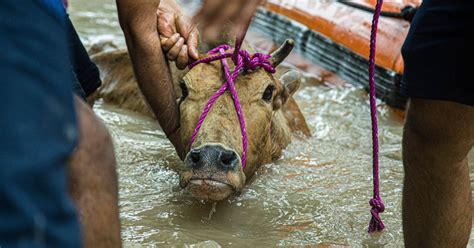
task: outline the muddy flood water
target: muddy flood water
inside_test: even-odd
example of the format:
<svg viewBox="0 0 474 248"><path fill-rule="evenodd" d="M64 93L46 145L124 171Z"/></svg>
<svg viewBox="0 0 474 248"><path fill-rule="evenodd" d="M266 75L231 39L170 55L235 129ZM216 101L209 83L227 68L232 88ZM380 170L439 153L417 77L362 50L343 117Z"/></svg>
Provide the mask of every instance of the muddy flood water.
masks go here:
<svg viewBox="0 0 474 248"><path fill-rule="evenodd" d="M367 94L364 90L356 88L332 88L321 85L305 85L295 96L312 131L312 137L306 140L295 140L284 152L283 157L274 163L263 166L241 195L215 205L198 201L185 194L178 185L178 176L171 168L181 162L156 122L152 119L99 102L94 107L95 112L104 120L114 139L118 164L123 247L264 247L287 246L339 247L403 247L401 220L401 200L403 171L401 159L401 137L403 120L380 101L379 107L381 154L381 194L387 209L381 216L387 228L383 233L369 236L366 232L368 222L370 218L368 202L372 193L370 120ZM88 1L84 0L71 0L70 15L86 47L100 40L112 40L119 46L124 48L124 42L116 14L115 0ZM474 176L474 155L471 151L471 183Z"/></svg>

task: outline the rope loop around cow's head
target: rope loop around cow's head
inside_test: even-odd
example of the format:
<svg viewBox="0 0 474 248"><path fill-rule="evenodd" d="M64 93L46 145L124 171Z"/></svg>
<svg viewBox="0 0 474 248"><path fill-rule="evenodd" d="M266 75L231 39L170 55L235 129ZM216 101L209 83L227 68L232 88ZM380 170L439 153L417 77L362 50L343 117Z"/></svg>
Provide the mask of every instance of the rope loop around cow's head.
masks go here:
<svg viewBox="0 0 474 248"><path fill-rule="evenodd" d="M274 67L271 64L269 60L271 56L270 54L256 53L251 55L245 50L241 50L237 53L239 54L238 60L242 61L234 61L235 66L243 62L242 69L247 72L255 70L261 67L270 73L275 73L276 71ZM224 44L210 50L207 54L218 54L214 56L205 57L207 58L200 59L189 64L188 68L191 69L198 64L203 63L208 63L213 61L220 60L227 58L232 57L233 53L219 53L219 50L222 49L226 51L232 48L229 44Z"/></svg>
<svg viewBox="0 0 474 248"><path fill-rule="evenodd" d="M243 71L247 72L262 68L270 73L275 73L275 69L269 61L270 55L261 53L255 53L251 55L245 50L240 50L236 53L225 53L233 47L227 44L222 44L209 51L208 54L215 54L217 55L207 57L196 61L187 66L191 69L199 63L207 63L218 60L221 60L223 70L225 77L225 81L221 87L208 101L197 123L190 140L189 145L190 150L204 121L212 106L222 94L223 94L228 88L231 94L238 117L241 130L243 150L241 159L242 161L242 168L245 169L247 156L248 145L248 141L244 117L238 95L234 83L238 75ZM235 66L234 70L231 74L227 61L228 57L233 57L233 61ZM232 55L239 54L236 58Z"/></svg>

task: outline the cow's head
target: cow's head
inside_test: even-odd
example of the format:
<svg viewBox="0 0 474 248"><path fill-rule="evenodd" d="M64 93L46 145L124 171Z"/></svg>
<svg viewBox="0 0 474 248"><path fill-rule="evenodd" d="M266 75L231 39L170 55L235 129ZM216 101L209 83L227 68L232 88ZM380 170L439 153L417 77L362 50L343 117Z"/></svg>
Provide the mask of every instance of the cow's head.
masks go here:
<svg viewBox="0 0 474 248"><path fill-rule="evenodd" d="M180 184L194 196L201 199L214 200L222 200L233 194L241 191L247 178L253 174L259 165L271 162L272 150L272 122L275 112L281 108L291 94L295 92L299 86L299 80L294 75L294 71L283 75L279 80L263 69L258 69L252 72L240 74L236 79L235 84L243 111L247 129L248 141L248 148L246 169L242 170L242 136L236 111L230 93L226 92L215 102L207 116L191 148L187 150L183 166L180 170ZM222 86L224 77L220 60L209 63L202 63L197 65L186 74L181 82L182 96L180 102L181 124L181 132L183 144L188 144L200 116L206 104L213 94ZM281 47L271 54L271 63L275 67L287 57L293 47L293 40L287 40ZM232 71L234 66L230 58L229 63Z"/></svg>

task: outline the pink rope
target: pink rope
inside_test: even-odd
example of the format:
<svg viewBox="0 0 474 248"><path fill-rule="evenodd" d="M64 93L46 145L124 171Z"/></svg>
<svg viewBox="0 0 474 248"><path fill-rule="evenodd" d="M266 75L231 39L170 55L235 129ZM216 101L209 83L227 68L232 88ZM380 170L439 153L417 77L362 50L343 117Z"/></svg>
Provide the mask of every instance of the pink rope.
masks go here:
<svg viewBox="0 0 474 248"><path fill-rule="evenodd" d="M370 44L369 67L369 87L370 103L372 127L373 156L373 198L368 202L372 208L370 212L371 212L372 217L369 223L368 233L372 233L376 231L382 231L385 227L379 215L380 213L384 212L385 208L380 196L379 188L380 184L379 179L379 155L378 132L377 117L376 100L375 77L375 65L376 43L376 37L379 18L383 2L383 0L378 0L375 9L372 22Z"/></svg>
<svg viewBox="0 0 474 248"><path fill-rule="evenodd" d="M225 53L225 51L231 49L230 45L223 44L207 52L210 54L215 54L219 52L220 54L195 61L189 65L190 69L200 63L208 63L217 60L221 60L222 65L225 77L225 82L217 92L209 99L197 123L189 143L189 148L191 148L203 123L211 108L220 96L229 88L237 114L241 130L243 150L242 157L242 167L245 168L248 148L248 140L243 112L241 106L235 86L235 80L242 71L254 71L260 67L273 74L275 70L268 60L271 56L269 55L258 53L251 55L246 50L235 50L234 53ZM235 68L231 74L227 60L228 57L233 57ZM236 47L240 47L243 39L238 39L236 43Z"/></svg>

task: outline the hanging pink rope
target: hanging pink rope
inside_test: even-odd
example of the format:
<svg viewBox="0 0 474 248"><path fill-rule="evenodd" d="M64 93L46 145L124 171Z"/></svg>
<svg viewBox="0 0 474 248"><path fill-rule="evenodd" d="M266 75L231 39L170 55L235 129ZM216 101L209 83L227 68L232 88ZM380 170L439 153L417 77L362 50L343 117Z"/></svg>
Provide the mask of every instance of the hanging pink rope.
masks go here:
<svg viewBox="0 0 474 248"><path fill-rule="evenodd" d="M379 188L380 184L379 179L379 155L378 132L377 117L376 100L375 77L375 65L376 43L376 37L379 18L383 2L383 0L378 0L375 9L372 22L370 44L369 67L369 86L370 104L372 127L373 156L373 198L368 202L372 208L370 212L371 212L372 217L369 223L368 233L372 233L376 231L381 231L385 228L379 214L385 211L385 207L380 196Z"/></svg>

